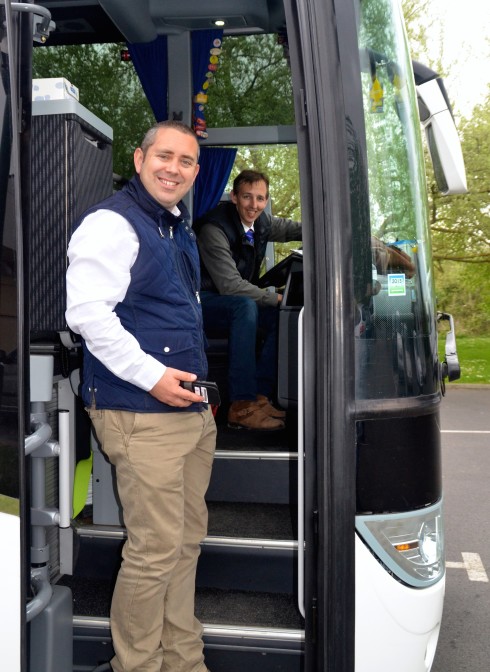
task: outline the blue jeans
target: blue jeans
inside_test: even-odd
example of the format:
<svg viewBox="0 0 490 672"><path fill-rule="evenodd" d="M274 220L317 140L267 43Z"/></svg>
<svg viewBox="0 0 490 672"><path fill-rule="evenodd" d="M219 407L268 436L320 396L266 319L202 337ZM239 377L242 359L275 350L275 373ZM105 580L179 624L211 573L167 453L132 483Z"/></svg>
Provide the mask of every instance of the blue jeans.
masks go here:
<svg viewBox="0 0 490 672"><path fill-rule="evenodd" d="M222 295L209 291L202 291L201 297L204 325L204 329L207 335L217 333L228 336L228 355L229 361L228 380L230 401L243 400L255 400L258 393L270 398L275 394L277 382L277 354L278 320L279 310L275 307L259 307L256 302L246 296ZM257 334L261 337L257 354Z"/></svg>

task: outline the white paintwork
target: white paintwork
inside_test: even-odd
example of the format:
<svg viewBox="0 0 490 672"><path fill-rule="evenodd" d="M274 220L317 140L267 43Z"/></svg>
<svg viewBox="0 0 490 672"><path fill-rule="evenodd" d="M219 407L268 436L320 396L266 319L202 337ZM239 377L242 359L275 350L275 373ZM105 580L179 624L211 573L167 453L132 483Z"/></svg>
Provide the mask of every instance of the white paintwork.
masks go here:
<svg viewBox="0 0 490 672"><path fill-rule="evenodd" d="M435 584L426 588L410 588L393 578L377 560L356 534L356 635L355 668L356 672L376 672L392 670L399 672L428 672L432 665L438 639L442 615L445 586L445 577Z"/></svg>
<svg viewBox="0 0 490 672"><path fill-rule="evenodd" d="M2 541L0 556L0 639L1 665L3 670L10 672L20 672L21 656L21 568L20 545L20 517L0 512L0 537Z"/></svg>

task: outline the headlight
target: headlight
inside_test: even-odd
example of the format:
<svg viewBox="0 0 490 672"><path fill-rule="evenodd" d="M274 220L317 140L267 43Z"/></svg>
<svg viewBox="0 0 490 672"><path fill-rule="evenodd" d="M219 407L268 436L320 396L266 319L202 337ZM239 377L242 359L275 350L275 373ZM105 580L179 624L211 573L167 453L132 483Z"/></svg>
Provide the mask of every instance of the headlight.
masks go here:
<svg viewBox="0 0 490 672"><path fill-rule="evenodd" d="M443 522L442 513L442 502L419 511L397 514L356 516L356 530L360 536L389 571L406 584L416 587L425 587L435 583L443 577L445 566Z"/></svg>

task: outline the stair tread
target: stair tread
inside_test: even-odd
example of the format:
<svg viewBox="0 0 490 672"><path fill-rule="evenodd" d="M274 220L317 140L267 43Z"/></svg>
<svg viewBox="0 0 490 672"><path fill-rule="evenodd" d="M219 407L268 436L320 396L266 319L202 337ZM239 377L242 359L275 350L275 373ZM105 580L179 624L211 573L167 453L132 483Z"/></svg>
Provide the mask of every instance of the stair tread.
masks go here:
<svg viewBox="0 0 490 672"><path fill-rule="evenodd" d="M249 627L260 627L302 629L304 625L303 620L296 605L295 597L291 595L214 589L196 589L196 615L201 622L223 625L241 625Z"/></svg>
<svg viewBox="0 0 490 672"><path fill-rule="evenodd" d="M295 514L288 505L271 504L214 502L208 502L209 517L208 530L208 536L221 536L239 538L285 540L292 540L296 538L294 532L296 528Z"/></svg>
<svg viewBox="0 0 490 672"><path fill-rule="evenodd" d="M304 625L293 595L214 589L198 589L196 591L196 616L203 623L222 625L273 628L303 629ZM60 584L70 587L73 593L74 616L109 617L110 605L113 587L113 582L93 579L83 579L66 576L60 580Z"/></svg>
<svg viewBox="0 0 490 672"><path fill-rule="evenodd" d="M243 429L234 429L230 428L225 424L218 424L217 445L217 450L244 451L260 451L297 452L297 433L292 424L287 422L286 429L272 432L256 431L251 431Z"/></svg>
<svg viewBox="0 0 490 672"><path fill-rule="evenodd" d="M296 512L287 504L273 504L230 502L208 502L209 519L208 524L208 537L230 537L240 539L292 540L297 539ZM86 506L82 515L77 520L79 531L83 531L83 529L102 528L93 524L91 506ZM110 526L108 536L117 528ZM120 543L119 536L115 542Z"/></svg>

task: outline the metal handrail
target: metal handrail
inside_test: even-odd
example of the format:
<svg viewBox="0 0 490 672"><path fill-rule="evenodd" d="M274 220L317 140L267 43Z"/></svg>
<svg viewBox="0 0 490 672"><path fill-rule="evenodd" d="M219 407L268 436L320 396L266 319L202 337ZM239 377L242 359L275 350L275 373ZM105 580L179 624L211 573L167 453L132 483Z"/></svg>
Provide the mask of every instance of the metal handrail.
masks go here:
<svg viewBox="0 0 490 672"><path fill-rule="evenodd" d="M32 422L34 430L32 434L25 438L25 454L40 459L51 457L58 457L59 491L59 511L54 514L44 507L44 493L40 492L41 501L36 505L40 508L35 512L48 513L39 524L33 526L33 530L39 530L41 535L41 547L45 546L45 537L44 526L56 524L61 528L69 528L71 516L69 434L69 425L70 415L68 411L59 410L59 442L50 440L52 431L49 423L39 422ZM50 603L53 593L53 589L50 582L48 566L31 567L31 585L35 596L26 605L26 618L27 622L31 621L43 611ZM43 482L38 486L44 489Z"/></svg>
<svg viewBox="0 0 490 672"><path fill-rule="evenodd" d="M304 594L305 565L304 550L305 545L304 504L304 396L304 390L303 379L304 375L303 354L303 324L304 306L299 313L298 324L298 461L297 469L298 479L298 608L303 617L305 617Z"/></svg>
<svg viewBox="0 0 490 672"><path fill-rule="evenodd" d="M51 426L48 423L38 422L33 424L34 432L25 438L25 452L26 456L31 454L46 443L50 439L52 432Z"/></svg>
<svg viewBox="0 0 490 672"><path fill-rule="evenodd" d="M47 568L40 568L36 569L31 569L31 585L35 593L35 597L26 604L26 621L29 622L37 616L49 605L53 592L47 572Z"/></svg>

